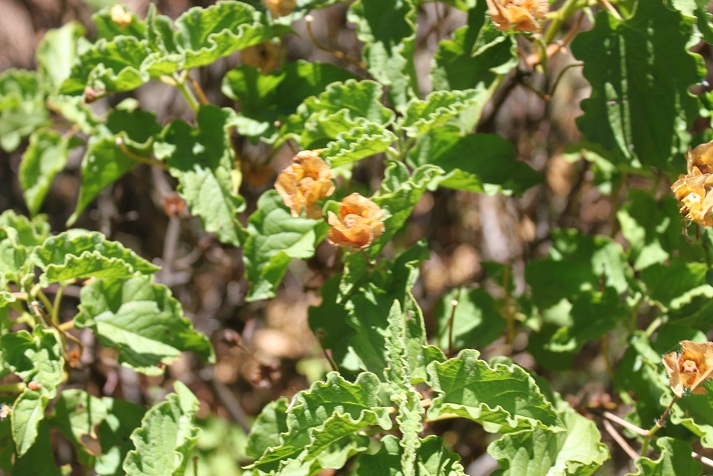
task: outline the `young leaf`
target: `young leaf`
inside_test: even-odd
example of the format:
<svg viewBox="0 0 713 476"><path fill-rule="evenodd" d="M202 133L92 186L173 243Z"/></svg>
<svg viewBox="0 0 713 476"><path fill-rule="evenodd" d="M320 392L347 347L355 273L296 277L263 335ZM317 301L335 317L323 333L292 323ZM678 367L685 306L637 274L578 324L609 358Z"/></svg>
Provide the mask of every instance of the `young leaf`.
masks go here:
<svg viewBox="0 0 713 476"><path fill-rule="evenodd" d="M567 431L556 431L540 427L508 434L489 445L488 452L498 460L500 469L492 474L497 476L516 475L544 476L554 474L593 475L609 456L607 446L602 443L600 435L594 422L580 415L571 408L567 408L560 413Z"/></svg>
<svg viewBox="0 0 713 476"><path fill-rule="evenodd" d="M183 317L183 312L179 302L171 296L170 290L163 285L153 284L148 277L135 277L126 279L95 279L83 288L80 297L80 313L75 319L76 328L89 327L97 334L100 342L106 347L117 349L121 363L148 375L160 375L164 370L156 366L160 363L170 364L182 351L195 353L204 360L210 361L214 359L213 349L207 337L194 329L190 321Z"/></svg>
<svg viewBox="0 0 713 476"><path fill-rule="evenodd" d="M276 191L272 190L263 194L258 201L258 208L249 219L243 257L246 268L246 278L251 286L247 300L252 301L273 297L277 286L281 281L292 258L306 259L313 256L317 234L315 229L321 221L296 217L292 217Z"/></svg>
<svg viewBox="0 0 713 476"><path fill-rule="evenodd" d="M121 6L127 17L120 22L114 21L113 8L105 8L92 15L92 22L96 25L97 33L97 40L102 39L108 41L120 36L128 36L143 40L147 38L147 24L139 19L136 14L127 7L123 5Z"/></svg>
<svg viewBox="0 0 713 476"><path fill-rule="evenodd" d="M461 91L435 91L428 95L425 100L413 99L408 103L403 121L401 125L409 137L420 137L434 129L442 126L466 110L470 110L472 115L475 108L477 117L490 96L491 92L487 89L481 87L476 89L469 89Z"/></svg>
<svg viewBox="0 0 713 476"><path fill-rule="evenodd" d="M266 405L253 423L248 439L246 450L247 454L255 458L259 458L268 448L280 446L280 435L288 431L287 422L287 414L289 402L286 398L280 398L270 402Z"/></svg>
<svg viewBox="0 0 713 476"><path fill-rule="evenodd" d="M685 151L689 142L686 130L698 113L697 100L688 92L691 85L698 83L704 74L699 67L696 57L687 51L691 28L678 12L666 8L662 2L649 2L639 2L633 17L623 21L603 10L597 15L594 29L577 35L572 44L572 52L584 65L583 73L592 86L592 95L580 103L584 114L577 119L578 126L587 140L601 146L615 156L620 156L633 167L649 166L670 169L670 158ZM642 54L648 51L656 51L656 55Z"/></svg>
<svg viewBox="0 0 713 476"><path fill-rule="evenodd" d="M78 53L78 40L85 34L85 28L77 22L69 22L61 27L47 31L44 37L38 46L36 54L41 81L47 91L51 93L55 91L69 75L72 67L77 58Z"/></svg>
<svg viewBox="0 0 713 476"><path fill-rule="evenodd" d="M390 131L382 126L371 122L368 122L362 125L358 125L345 132L340 132L336 137L334 141L328 143L320 155L328 163L333 167L337 167L346 164L386 151L390 145L398 140L396 136Z"/></svg>
<svg viewBox="0 0 713 476"><path fill-rule="evenodd" d="M45 105L38 74L30 71L10 69L0 74L0 146L7 152L12 152L17 148L24 137L28 136L47 121L48 115Z"/></svg>
<svg viewBox="0 0 713 476"><path fill-rule="evenodd" d="M155 145L156 156L167 161L170 173L179 180L179 192L186 201L193 215L200 216L206 231L215 233L221 242L240 246L242 229L236 214L244 209L244 201L233 188L231 173L233 169L234 154L227 131L228 123L231 111L208 105L200 108L197 114L197 128L193 129L185 122L181 120L174 121L166 127Z"/></svg>
<svg viewBox="0 0 713 476"><path fill-rule="evenodd" d="M30 136L30 144L23 155L18 177L23 188L25 201L29 210L32 215L39 213L40 208L56 174L62 170L66 165L68 150L68 141L57 132L50 129L38 129Z"/></svg>
<svg viewBox="0 0 713 476"><path fill-rule="evenodd" d="M415 50L417 11L416 5L410 0L358 0L350 6L348 19L357 25L357 38L364 43L363 55L369 72L382 84L388 86L389 99L397 110L402 110L410 98L419 94L413 55Z"/></svg>
<svg viewBox="0 0 713 476"><path fill-rule="evenodd" d="M702 464L693 458L691 445L687 442L672 438L666 437L657 439L656 444L661 451L659 458L655 460L643 456L635 461L637 471L629 474L632 476L649 476L670 474L674 474L682 476L693 476L702 474Z"/></svg>
<svg viewBox="0 0 713 476"><path fill-rule="evenodd" d="M28 260L32 250L44 241L49 234L49 226L44 216L37 216L31 221L25 217L16 215L12 210L7 210L0 215L0 282L8 281L17 283L21 287L27 287L32 285L34 280L34 265Z"/></svg>
<svg viewBox="0 0 713 476"><path fill-rule="evenodd" d="M443 439L433 435L421 440L417 453L413 455L416 460L418 476L465 476L464 468L460 463L460 456L448 450L443 444ZM386 435L382 440L378 453L362 455L358 458L358 466L355 473L356 476L392 476L396 474L403 474L398 471L404 451L399 442L398 438L393 435Z"/></svg>
<svg viewBox="0 0 713 476"><path fill-rule="evenodd" d="M139 274L147 275L156 272L158 268L137 255L132 251L123 247L120 243L106 240L102 233L77 230L72 230L46 239L40 247L36 248L31 257L35 265L39 267L43 272L40 278L41 285L45 287L52 282L56 282L93 277L98 278L121 278Z"/></svg>
<svg viewBox="0 0 713 476"><path fill-rule="evenodd" d="M200 429L194 424L195 415L198 409L199 401L184 384L177 380L174 384L175 392L167 396L166 400L148 410L142 420L141 427L137 429L130 435L136 449L129 452L123 464L123 468L128 476L172 475L183 476L190 462L190 455L196 443Z"/></svg>
<svg viewBox="0 0 713 476"><path fill-rule="evenodd" d="M479 352L467 349L462 351L457 358L450 359L442 363L433 362L428 369L429 383L438 393L428 411L428 418L435 418L444 414L453 414L468 418L482 424L485 430L491 432L508 433L532 429L540 427L552 431L562 431L564 425L552 404L546 399L531 376L525 370L514 364L508 365L498 364L491 366L478 358Z"/></svg>

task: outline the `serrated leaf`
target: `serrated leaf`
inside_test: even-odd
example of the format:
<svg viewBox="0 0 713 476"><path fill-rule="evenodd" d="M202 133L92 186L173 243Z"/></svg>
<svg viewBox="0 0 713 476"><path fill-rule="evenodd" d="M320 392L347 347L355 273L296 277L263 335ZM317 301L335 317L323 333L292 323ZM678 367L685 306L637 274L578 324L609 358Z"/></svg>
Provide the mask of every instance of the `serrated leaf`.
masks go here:
<svg viewBox="0 0 713 476"><path fill-rule="evenodd" d="M57 132L50 129L38 129L30 136L30 144L23 155L18 177L23 188L25 201L32 216L37 214L56 174L62 170L66 165L68 150L68 141Z"/></svg>
<svg viewBox="0 0 713 476"><path fill-rule="evenodd" d="M382 405L378 398L380 383L375 375L367 372L360 374L354 383L347 382L337 372L329 372L324 382L317 382L307 391L301 392L297 395L287 418L288 431L280 435L280 446L270 448L252 466L263 472L277 471L299 456L300 461L307 461L318 457L321 451L329 445L352 435L355 431L370 426L378 426L386 430L390 429L392 424L388 414L388 409Z"/></svg>
<svg viewBox="0 0 713 476"><path fill-rule="evenodd" d="M481 289L454 289L442 297L437 303L435 312L437 328L435 341L442 349L447 349L450 341L451 317L453 317L452 330L452 338L454 349L473 348L484 348L498 338L505 329L506 322L501 313L494 298L487 292ZM452 312L452 300L458 301L455 312Z"/></svg>
<svg viewBox="0 0 713 476"><path fill-rule="evenodd" d="M263 194L258 201L257 211L248 219L247 236L244 247L243 259L246 267L246 278L251 285L247 300L252 301L273 297L277 286L281 281L292 258L308 259L314 255L317 233L315 229L321 221L296 217L292 217L276 191L272 190Z"/></svg>
<svg viewBox="0 0 713 476"><path fill-rule="evenodd" d="M398 139L392 132L380 125L368 121L366 124L357 126L347 131L338 133L334 141L328 143L320 155L332 167L338 167L386 151L392 143L396 142Z"/></svg>
<svg viewBox="0 0 713 476"><path fill-rule="evenodd" d="M51 438L51 429L46 422L42 422L39 427L37 439L34 445L22 456L16 459L14 466L12 468L12 474L18 476L59 476L63 474L60 468L54 460L54 455L53 446Z"/></svg>
<svg viewBox="0 0 713 476"><path fill-rule="evenodd" d="M415 50L417 11L415 4L409 0L358 0L351 5L347 19L357 25L357 38L364 43L363 54L368 71L381 83L389 87L388 91L389 99L397 110L403 109L410 98L418 95L418 86L413 58Z"/></svg>
<svg viewBox="0 0 713 476"><path fill-rule="evenodd" d="M684 441L667 437L657 439L656 444L661 451L659 458L655 460L642 456L635 461L637 472L628 474L638 476L662 476L672 474L683 476L692 476L702 474L702 464L693 458L691 445Z"/></svg>
<svg viewBox="0 0 713 476"><path fill-rule="evenodd" d="M234 154L227 131L231 111L218 108L214 106L201 106L197 114L197 128L193 129L188 124L181 120L174 121L166 127L155 145L156 156L167 161L170 173L179 180L179 192L186 201L192 214L199 216L206 231L215 233L220 241L239 246L242 228L236 216L244 207L244 200L234 192L231 177L233 166Z"/></svg>
<svg viewBox="0 0 713 476"><path fill-rule="evenodd" d="M482 88L459 91L435 91L429 94L424 100L416 99L409 101L401 127L405 130L409 137L419 137L446 123L464 111L476 107L478 117L481 109L490 98L491 93L488 89Z"/></svg>
<svg viewBox="0 0 713 476"><path fill-rule="evenodd" d="M74 319L77 328L89 327L97 334L100 342L106 347L118 349L120 362L141 372L150 375L162 374L164 370L156 366L161 363L170 363L183 351L195 353L203 359L209 361L214 359L213 349L206 336L196 331L189 320L183 317L183 312L179 302L171 296L170 290L163 285L153 284L148 277L135 277L126 279L95 279L83 288L80 297L80 314Z"/></svg>
<svg viewBox="0 0 713 476"><path fill-rule="evenodd" d="M695 298L700 296L708 300L713 296L713 288L706 282L707 265L703 263L687 263L680 260L672 260L669 265L657 264L650 266L641 272L641 280L646 284L648 297L671 310L680 309Z"/></svg>
<svg viewBox="0 0 713 476"><path fill-rule="evenodd" d="M19 287L24 289L33 285L34 277L34 266L29 259L32 250L44 241L50 232L46 217L41 215L34 217L31 221L23 216L18 216L11 210L6 210L0 217L0 285L6 281L16 283Z"/></svg>
<svg viewBox="0 0 713 476"><path fill-rule="evenodd" d="M42 126L48 120L48 114L44 102L44 97L37 72L13 69L9 69L0 74L0 146L7 152L12 152L18 147L22 139L28 136L36 129Z"/></svg>
<svg viewBox="0 0 713 476"><path fill-rule="evenodd" d="M541 177L528 165L516 159L513 145L502 137L491 134L469 134L464 136L453 127L441 127L420 138L417 145L408 157L409 163L414 166L423 166L430 164L441 168L444 172L444 177L439 181L439 185L450 188L491 194L506 192L513 192L519 194L541 181Z"/></svg>
<svg viewBox="0 0 713 476"><path fill-rule="evenodd" d="M499 76L510 70L518 62L517 50L513 36L504 34L492 25L485 14L488 6L482 1L468 11L468 24L454 31L453 39L441 41L434 57L434 64L431 75L432 84L435 90L459 90L473 88L482 85L489 88Z"/></svg>
<svg viewBox="0 0 713 476"><path fill-rule="evenodd" d="M124 461L123 468L128 476L170 475L183 476L190 462L190 455L196 443L200 429L194 424L195 415L198 409L199 401L183 383L177 380L174 384L175 393L168 395L165 401L149 409L142 420L142 425L132 433L131 438L136 448L128 453Z"/></svg>
<svg viewBox="0 0 713 476"><path fill-rule="evenodd" d="M71 279L80 279L92 277L101 278L118 278L127 277L137 274L151 274L159 269L119 243L107 240L102 233L76 230L72 230L46 239L43 244L34 251L32 255L33 261L43 272L40 278L40 282L44 288L51 282L59 282Z"/></svg>
<svg viewBox="0 0 713 476"><path fill-rule="evenodd" d="M419 476L465 476L466 474L461 464L459 455L446 449L441 438L433 435L421 440L420 446L415 456ZM373 454L363 455L358 458L358 466L355 473L356 476L392 476L402 474L399 470L403 453L398 438L393 435L387 435L381 439L381 445L378 452Z"/></svg>
<svg viewBox="0 0 713 476"><path fill-rule="evenodd" d="M72 67L78 56L78 40L85 34L85 28L77 22L69 22L61 27L47 31L44 37L38 46L36 55L39 73L46 90L51 93L57 89L69 75Z"/></svg>
<svg viewBox="0 0 713 476"><path fill-rule="evenodd" d="M692 35L691 41L696 42L702 37L708 44L713 43L713 29L710 22L710 15L708 12L708 4L707 0L669 0L667 3L681 12L685 18L690 19L690 23L695 24L697 29L696 34Z"/></svg>
<svg viewBox="0 0 713 476"><path fill-rule="evenodd" d="M120 36L127 36L134 37L140 40L146 39L147 35L147 26L145 22L140 20L134 12L126 6L122 5L124 12L131 17L130 21L123 21L119 24L112 19L112 8L104 8L92 15L92 22L96 25L97 35L97 40L102 39L108 41Z"/></svg>
<svg viewBox="0 0 713 476"><path fill-rule="evenodd" d="M308 97L319 95L331 83L355 78L347 71L327 63L313 63L300 60L286 64L283 69L264 75L256 68L244 65L228 72L223 78L222 90L225 95L237 101L240 105L240 111L235 119L239 133L267 141L273 140L278 128L274 121L285 122L289 115L294 113L299 105Z"/></svg>
<svg viewBox="0 0 713 476"><path fill-rule="evenodd" d="M678 12L667 9L662 2L639 2L633 17L624 21L615 18L608 12L602 11L597 15L594 28L576 37L572 44L572 52L584 65L583 73L592 86L592 95L580 103L584 114L577 119L577 125L587 140L598 144L633 167L652 166L670 169L670 158L686 151L689 141L686 131L698 113L697 101L689 92L689 88L700 81L704 74L697 63L696 57L687 51L687 41L691 33L691 27ZM656 50L656 55L642 53Z"/></svg>
<svg viewBox="0 0 713 476"><path fill-rule="evenodd" d="M206 8L191 8L176 20L177 33L176 38L177 49L184 55L185 61L181 68L188 69L209 64L221 57L226 56L238 50L267 41L274 36L274 30L265 14L242 2L222 2Z"/></svg>
<svg viewBox="0 0 713 476"><path fill-rule="evenodd" d="M457 358L450 359L442 363L433 363L428 367L429 383L438 393L428 411L428 418L435 418L444 414L453 414L474 420L482 425L485 430L491 432L506 433L543 428L552 431L562 431L564 426L553 406L543 395L532 377L523 369L515 364L509 365L497 364L492 367L484 361L478 359L479 352L467 349L462 351Z"/></svg>
<svg viewBox="0 0 713 476"><path fill-rule="evenodd" d="M92 88L99 94L114 92L130 91L149 81L150 77L149 73L142 70L142 64L151 53L145 41L129 36L119 36L110 41L100 40L81 54L72 68L70 76L62 83L59 92L63 94L75 95L84 93L85 88Z"/></svg>
<svg viewBox="0 0 713 476"><path fill-rule="evenodd" d="M98 425L107 417L107 408L102 398L95 397L82 390L76 389L65 389L60 395L54 406L51 420L76 449L79 461L85 465L94 466L94 458L99 453L96 448L88 449L83 441L98 439L97 431Z"/></svg>
<svg viewBox="0 0 713 476"><path fill-rule="evenodd" d="M548 476L555 474L568 474L586 476L594 474L604 461L609 458L609 452L606 445L601 442L601 437L594 422L580 415L571 408L567 408L562 414L562 419L565 425L566 431L554 431L539 427L505 435L488 446L488 452L498 460L500 469L494 472L493 476L518 475Z"/></svg>
<svg viewBox="0 0 713 476"><path fill-rule="evenodd" d="M254 458L259 458L268 448L280 446L280 435L288 431L287 424L287 413L289 402L286 398L279 398L268 403L254 421L249 434L246 450L247 454Z"/></svg>

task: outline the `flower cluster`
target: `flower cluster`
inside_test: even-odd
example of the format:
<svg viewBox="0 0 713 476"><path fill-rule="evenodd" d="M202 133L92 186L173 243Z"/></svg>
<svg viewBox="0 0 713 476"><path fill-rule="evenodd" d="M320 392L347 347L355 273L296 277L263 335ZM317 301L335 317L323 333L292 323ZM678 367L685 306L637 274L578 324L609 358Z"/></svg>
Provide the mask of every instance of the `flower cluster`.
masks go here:
<svg viewBox="0 0 713 476"><path fill-rule="evenodd" d="M371 200L356 193L346 196L339 205L338 216L328 211L328 222L331 227L327 237L329 242L334 245L359 248L363 249L371 245L371 243L383 233L384 227L382 220L384 213L382 209Z"/></svg>
<svg viewBox="0 0 713 476"><path fill-rule="evenodd" d="M549 4L548 0L486 0L491 19L498 28L505 31L512 27L514 31L531 32L539 31L540 27L539 20L542 20L549 11Z"/></svg>
<svg viewBox="0 0 713 476"><path fill-rule="evenodd" d="M713 342L708 342L700 344L688 340L680 341L681 347L681 354L675 352L667 354L663 356L663 362L670 379L670 386L675 395L679 398L683 396L684 389L688 389L694 394L702 394L707 391L703 388L699 387L704 381L711 377L713 370Z"/></svg>
<svg viewBox="0 0 713 476"><path fill-rule="evenodd" d="M698 146L687 153L688 174L679 176L678 180L671 186L672 190L679 202L680 211L686 219L693 221L703 226L713 226L713 171L713 141Z"/></svg>

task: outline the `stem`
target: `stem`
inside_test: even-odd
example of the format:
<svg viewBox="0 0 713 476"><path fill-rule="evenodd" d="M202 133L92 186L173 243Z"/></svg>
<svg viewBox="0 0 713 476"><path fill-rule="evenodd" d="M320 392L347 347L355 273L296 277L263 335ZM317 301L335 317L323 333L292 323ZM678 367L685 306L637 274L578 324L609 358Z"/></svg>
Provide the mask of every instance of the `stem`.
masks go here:
<svg viewBox="0 0 713 476"><path fill-rule="evenodd" d="M196 113L200 105L193 94L190 90L185 83L188 75L188 71L184 71L178 75L174 75L173 79L175 80L175 86L181 93L191 109Z"/></svg>
<svg viewBox="0 0 713 476"><path fill-rule="evenodd" d="M327 47L321 44L316 38L313 33L312 28L312 22L314 19L311 15L307 15L305 19L308 35L314 44L316 48L320 50L331 54L340 59L342 59L361 68L362 69L366 69L366 64L362 61L351 57L347 55L343 52L338 50Z"/></svg>
<svg viewBox="0 0 713 476"><path fill-rule="evenodd" d="M610 14L620 21L623 21L623 19L619 13L611 3L607 0L598 0Z"/></svg>
<svg viewBox="0 0 713 476"><path fill-rule="evenodd" d="M205 105L210 103L202 89L200 85L192 76L188 75L188 79L190 82L200 102Z"/></svg>
<svg viewBox="0 0 713 476"><path fill-rule="evenodd" d="M38 299L40 300L47 311L48 312L52 315L54 315L54 309L52 304L47 297L42 291L38 291L37 294ZM40 317L37 312L36 310L35 314L39 317ZM37 307L37 310L39 310L39 307ZM48 315L44 315L45 318ZM48 317L46 320L50 320ZM54 323L56 321L50 321Z"/></svg>
<svg viewBox="0 0 713 476"><path fill-rule="evenodd" d="M59 324L58 325L58 329L65 332L67 331L75 328L75 323L73 318L72 320Z"/></svg>
<svg viewBox="0 0 713 476"><path fill-rule="evenodd" d="M565 21L586 4L586 0L567 0L551 17L551 22L548 26L543 38L544 43L547 44L551 43L560 30Z"/></svg>
<svg viewBox="0 0 713 476"><path fill-rule="evenodd" d="M19 382L12 384L4 384L0 385L0 394L17 394L23 392L27 385L23 382Z"/></svg>
<svg viewBox="0 0 713 476"><path fill-rule="evenodd" d="M654 425L647 433L642 444L641 456L645 456L652 436L663 426L664 421L668 415L673 405L677 400L679 396L675 396L671 402L657 422Z"/></svg>
<svg viewBox="0 0 713 476"><path fill-rule="evenodd" d="M511 268L509 264L505 266L502 286L504 290L504 308L507 325L507 333L506 340L507 344L511 345L515 338L515 320L510 308L510 302L511 298L509 285L511 274Z"/></svg>
<svg viewBox="0 0 713 476"><path fill-rule="evenodd" d="M135 153L128 149L124 142L118 138L115 142L122 152L130 158L146 165L158 167L164 170L168 170L168 166L162 162L135 154Z"/></svg>
<svg viewBox="0 0 713 476"><path fill-rule="evenodd" d="M632 460L636 460L639 456L620 434L616 430L610 422L604 419L603 425L606 430L619 445L627 454Z"/></svg>
<svg viewBox="0 0 713 476"><path fill-rule="evenodd" d="M648 431L641 428L625 420L610 412L606 411L602 413L604 417L636 433L641 436L645 437L648 433Z"/></svg>
<svg viewBox="0 0 713 476"><path fill-rule="evenodd" d="M449 356L453 355L453 333L455 312L459 303L458 300L454 299L450 301L452 307L449 321L449 325L448 348L448 354ZM460 295L460 290L459 293Z"/></svg>
<svg viewBox="0 0 713 476"><path fill-rule="evenodd" d="M51 317L53 323L58 324L59 322L59 317L58 317L60 305L64 290L67 284L61 283L56 293L52 308Z"/></svg>

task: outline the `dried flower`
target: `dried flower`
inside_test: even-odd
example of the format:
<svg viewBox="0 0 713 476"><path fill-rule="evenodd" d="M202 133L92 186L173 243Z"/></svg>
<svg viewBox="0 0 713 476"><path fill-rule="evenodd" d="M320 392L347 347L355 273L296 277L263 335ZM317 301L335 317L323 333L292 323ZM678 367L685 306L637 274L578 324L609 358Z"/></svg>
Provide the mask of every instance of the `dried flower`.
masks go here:
<svg viewBox="0 0 713 476"><path fill-rule="evenodd" d="M322 218L321 208L316 203L317 201L330 195L334 192L335 188L332 182L333 175L329 167L318 155L322 151L321 150L302 151L293 157L293 163L280 173L275 183L275 187L286 205L291 211L292 216L299 217L304 209L308 218Z"/></svg>
<svg viewBox="0 0 713 476"><path fill-rule="evenodd" d="M679 202L680 211L686 219L693 221L703 226L713 226L713 182L713 141L698 146L690 151L686 156L688 168L688 175L681 175L671 188Z"/></svg>
<svg viewBox="0 0 713 476"><path fill-rule="evenodd" d="M328 212L328 222L331 226L327 237L329 242L334 245L351 247L366 248L384 232L384 224L381 220L384 213L382 209L371 200L362 196L357 193L353 193L342 200L339 206L338 217L332 212Z"/></svg>
<svg viewBox="0 0 713 476"><path fill-rule="evenodd" d="M278 44L273 42L265 42L260 44L248 47L241 51L241 59L244 64L258 68L263 74L267 74L275 70L279 66L280 60L280 48Z"/></svg>
<svg viewBox="0 0 713 476"><path fill-rule="evenodd" d="M680 341L681 347L681 353L670 353L663 356L663 361L670 379L670 387L676 396L682 397L684 388L688 388L695 394L703 394L706 390L698 386L710 377L713 370L713 342L708 342L700 344L688 340Z"/></svg>
<svg viewBox="0 0 713 476"><path fill-rule="evenodd" d="M110 11L111 16L111 20L121 28L125 28L131 25L133 18L131 14L125 10L123 6L119 4L115 4Z"/></svg>
<svg viewBox="0 0 713 476"><path fill-rule="evenodd" d="M273 18L277 18L288 15L295 9L296 5L296 0L263 0L263 4L268 8L271 13Z"/></svg>
<svg viewBox="0 0 713 476"><path fill-rule="evenodd" d="M512 27L514 31L533 32L540 30L540 25L538 21L543 19L548 12L549 8L549 4L548 0L486 0L491 19L498 28L505 31Z"/></svg>

